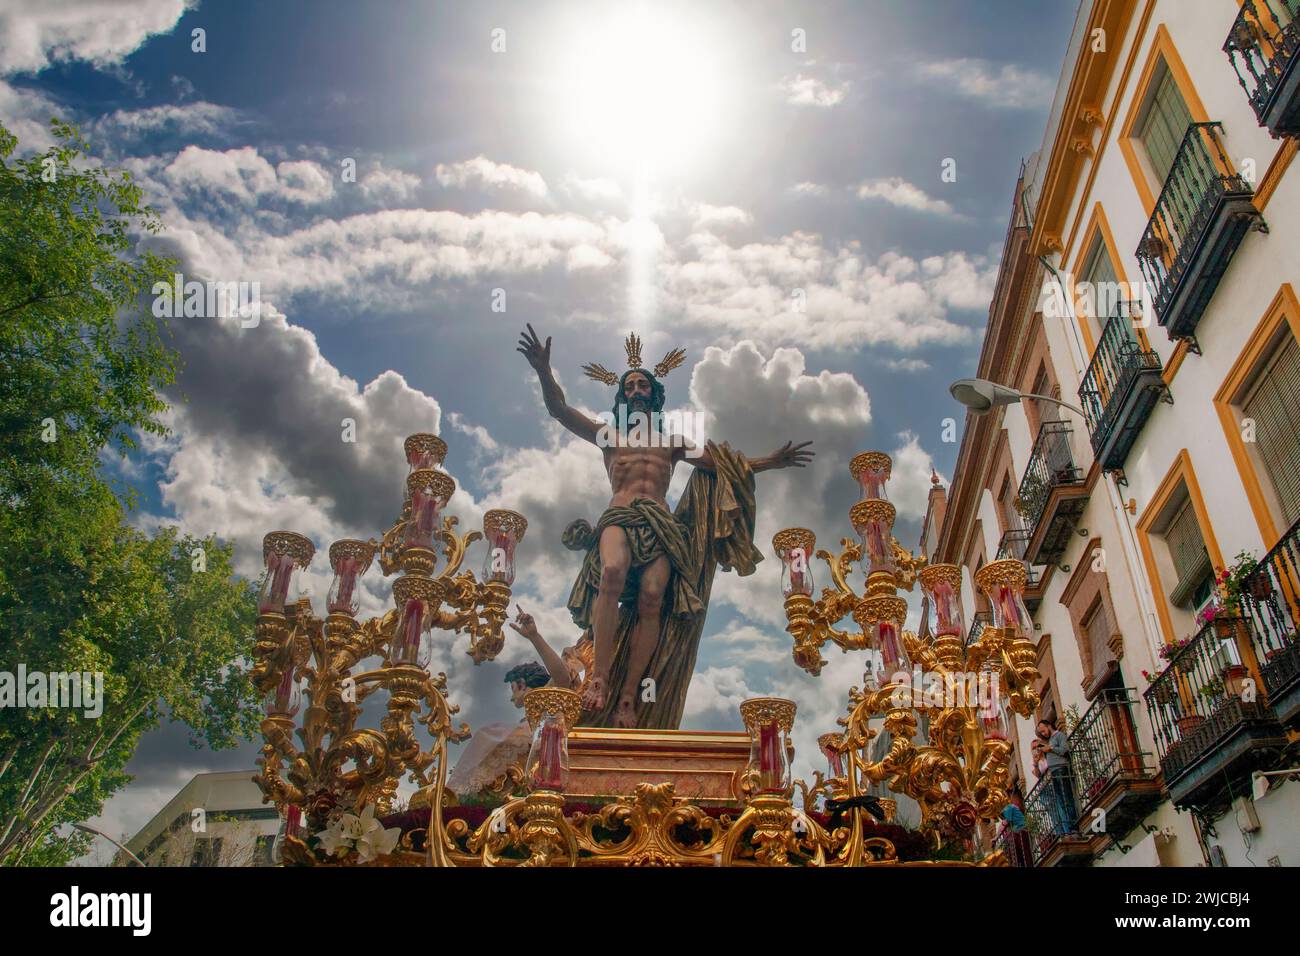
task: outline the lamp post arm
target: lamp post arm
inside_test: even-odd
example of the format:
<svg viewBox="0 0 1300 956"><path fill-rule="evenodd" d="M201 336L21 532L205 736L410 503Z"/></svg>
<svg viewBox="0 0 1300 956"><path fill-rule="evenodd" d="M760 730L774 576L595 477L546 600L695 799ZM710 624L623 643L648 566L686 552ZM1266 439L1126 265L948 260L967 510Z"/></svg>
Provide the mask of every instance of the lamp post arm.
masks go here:
<svg viewBox="0 0 1300 956"><path fill-rule="evenodd" d="M1052 403L1074 412L1086 420L1087 416L1083 409L1074 405L1060 400L1050 396L1034 393L1022 393L1021 399L1036 399Z"/></svg>
<svg viewBox="0 0 1300 956"><path fill-rule="evenodd" d="M139 866L143 867L147 866L138 856L117 840L100 830L88 825L81 823L73 823L73 827L88 833L102 837L112 843L120 849Z"/></svg>

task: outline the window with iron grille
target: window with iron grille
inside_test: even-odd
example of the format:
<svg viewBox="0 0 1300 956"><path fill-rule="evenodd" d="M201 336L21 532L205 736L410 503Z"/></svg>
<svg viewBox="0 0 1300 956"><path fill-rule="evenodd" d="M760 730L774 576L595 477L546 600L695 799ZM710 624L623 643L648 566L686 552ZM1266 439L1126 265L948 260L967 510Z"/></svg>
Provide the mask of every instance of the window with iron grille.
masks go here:
<svg viewBox="0 0 1300 956"><path fill-rule="evenodd" d="M1171 601L1176 607L1195 608L1204 602L1212 588L1213 568L1204 541L1194 508L1189 497L1182 505L1163 534L1178 578L1170 596Z"/></svg>
<svg viewBox="0 0 1300 956"><path fill-rule="evenodd" d="M1295 338L1288 334L1281 346L1256 379L1241 406L1243 418L1254 422L1254 446L1275 492L1286 527L1300 519L1300 406L1296 403L1300 392L1300 349Z"/></svg>
<svg viewBox="0 0 1300 956"><path fill-rule="evenodd" d="M1155 82L1145 113L1136 130L1136 136L1142 143L1156 180L1156 193L1160 189L1174 164L1179 148L1193 119L1170 69L1162 63L1159 76Z"/></svg>

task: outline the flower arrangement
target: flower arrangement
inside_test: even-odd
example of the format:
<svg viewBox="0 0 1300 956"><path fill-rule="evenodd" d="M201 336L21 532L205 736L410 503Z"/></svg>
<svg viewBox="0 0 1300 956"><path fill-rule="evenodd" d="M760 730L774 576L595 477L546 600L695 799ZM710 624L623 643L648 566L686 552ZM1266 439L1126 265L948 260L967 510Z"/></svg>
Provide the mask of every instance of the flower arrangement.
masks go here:
<svg viewBox="0 0 1300 956"><path fill-rule="evenodd" d="M1250 552L1243 550L1236 555L1232 564L1216 570L1213 600L1197 614L1197 619L1199 626L1205 626L1222 616L1235 616L1240 614L1242 597L1244 592L1246 580L1258 567L1258 562Z"/></svg>
<svg viewBox="0 0 1300 956"><path fill-rule="evenodd" d="M397 844L402 832L400 827L387 828L376 818L374 804L367 804L360 815L345 812L331 819L326 829L314 835L321 849L327 856L343 857L354 849L361 863L392 853Z"/></svg>
<svg viewBox="0 0 1300 956"><path fill-rule="evenodd" d="M1186 636L1171 643L1163 645L1159 651L1160 658L1165 661L1170 661L1191 643L1192 639L1190 636Z"/></svg>

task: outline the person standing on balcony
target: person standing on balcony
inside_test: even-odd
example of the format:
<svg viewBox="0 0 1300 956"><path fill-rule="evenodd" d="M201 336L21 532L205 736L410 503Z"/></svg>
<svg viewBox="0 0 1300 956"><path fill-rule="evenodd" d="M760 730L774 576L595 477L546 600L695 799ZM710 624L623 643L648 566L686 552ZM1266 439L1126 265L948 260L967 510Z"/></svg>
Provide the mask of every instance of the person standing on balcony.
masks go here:
<svg viewBox="0 0 1300 956"><path fill-rule="evenodd" d="M1042 746L1037 750L1046 761L1046 774L1049 780L1048 786L1058 834L1063 835L1073 832L1077 811L1072 785L1068 738L1063 730L1058 729L1054 718L1045 718L1037 723L1037 736Z"/></svg>

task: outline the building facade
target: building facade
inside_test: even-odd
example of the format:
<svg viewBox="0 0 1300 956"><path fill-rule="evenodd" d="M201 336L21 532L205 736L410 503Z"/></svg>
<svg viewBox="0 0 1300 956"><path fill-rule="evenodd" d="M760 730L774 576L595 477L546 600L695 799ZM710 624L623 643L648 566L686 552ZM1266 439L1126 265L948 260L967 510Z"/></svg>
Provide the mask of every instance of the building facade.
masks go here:
<svg viewBox="0 0 1300 956"><path fill-rule="evenodd" d="M933 491L922 546L932 559L965 567L965 609L974 634L988 616L971 578L983 563L1010 556L1025 561L1042 681L1040 714L1063 723L1070 737L1071 801L1038 781L1030 754L1033 726L1016 720L1016 783L1029 826L1002 839L1021 865L1300 865L1300 785L1283 772L1300 765L1300 653L1300 212L1300 164L1294 163L1300 119L1300 0L1083 0L1041 149L1025 163L1017 183L977 377L1068 404L1030 398L967 417L951 489Z"/></svg>
<svg viewBox="0 0 1300 956"><path fill-rule="evenodd" d="M264 804L260 790L253 781L256 772L251 770L196 774L125 846L148 866L268 866L274 863L275 840L280 829L280 819L275 807ZM130 865L124 854L119 853L114 865Z"/></svg>

